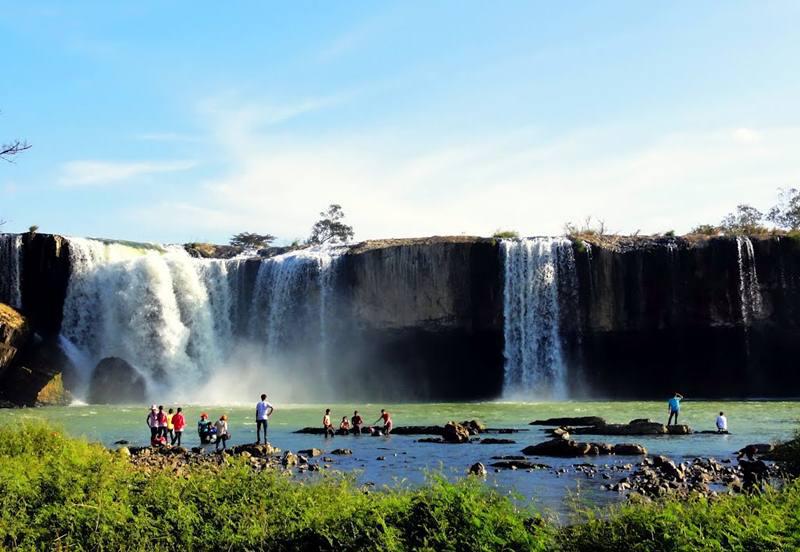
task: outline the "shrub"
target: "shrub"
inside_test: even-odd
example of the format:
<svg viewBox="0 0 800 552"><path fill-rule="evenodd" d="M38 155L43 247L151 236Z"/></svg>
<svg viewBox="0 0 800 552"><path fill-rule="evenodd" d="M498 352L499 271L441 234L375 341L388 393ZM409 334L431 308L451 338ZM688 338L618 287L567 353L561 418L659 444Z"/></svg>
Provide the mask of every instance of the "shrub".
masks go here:
<svg viewBox="0 0 800 552"><path fill-rule="evenodd" d="M500 239L518 239L520 236L518 232L514 230L507 230L497 229L492 236L493 238Z"/></svg>

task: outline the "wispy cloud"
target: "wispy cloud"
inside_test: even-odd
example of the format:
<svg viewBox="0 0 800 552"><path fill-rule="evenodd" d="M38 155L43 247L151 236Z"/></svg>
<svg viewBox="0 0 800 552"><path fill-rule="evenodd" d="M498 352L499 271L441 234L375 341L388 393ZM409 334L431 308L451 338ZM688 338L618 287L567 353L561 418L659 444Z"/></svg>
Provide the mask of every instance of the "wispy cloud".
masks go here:
<svg viewBox="0 0 800 552"><path fill-rule="evenodd" d="M192 160L158 161L120 162L112 161L77 160L65 163L62 167L59 181L62 185L72 187L105 185L127 180L136 177L154 174L190 170L198 164Z"/></svg>
<svg viewBox="0 0 800 552"><path fill-rule="evenodd" d="M588 129L545 139L540 133L523 130L450 140L447 147L433 147L421 141L413 146L378 129L365 129L362 134L311 139L267 132L243 122L247 118L241 110L224 117L220 112L214 134L219 142L219 155L229 160L228 174L205 182L190 204L152 206L136 213L150 221L180 228L201 228L206 234L246 230L269 232L289 239L305 235L319 210L331 202L341 203L360 238L371 238L463 233L488 235L497 227L512 228L524 234L560 234L564 223L592 215L605 219L612 230L623 232L685 231L699 223L716 222L739 201L761 206L773 199L776 188L800 177L796 152L800 146L800 128L751 128L745 135L736 127L648 136L647 140L631 138L643 129L608 128ZM609 144L628 144L621 150ZM231 128L231 119L240 121Z"/></svg>

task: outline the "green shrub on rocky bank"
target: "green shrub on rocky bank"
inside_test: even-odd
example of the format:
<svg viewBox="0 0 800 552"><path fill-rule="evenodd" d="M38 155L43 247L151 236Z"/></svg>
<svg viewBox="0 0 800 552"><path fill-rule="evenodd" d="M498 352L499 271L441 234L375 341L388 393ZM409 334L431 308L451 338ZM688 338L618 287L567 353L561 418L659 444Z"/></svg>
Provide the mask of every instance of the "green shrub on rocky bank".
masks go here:
<svg viewBox="0 0 800 552"><path fill-rule="evenodd" d="M307 550L758 550L793 549L800 546L800 485L795 483L754 496L726 496L712 502L703 499L626 505L599 519L588 515L584 522L568 527L557 527L471 477L454 484L435 477L424 488L373 491L357 486L350 477L324 476L305 483L292 480L277 470L254 471L242 460L232 459L226 467L199 466L186 475L136 469L127 457L70 437L42 423L15 429L0 428L0 546L5 549L136 550Z"/></svg>

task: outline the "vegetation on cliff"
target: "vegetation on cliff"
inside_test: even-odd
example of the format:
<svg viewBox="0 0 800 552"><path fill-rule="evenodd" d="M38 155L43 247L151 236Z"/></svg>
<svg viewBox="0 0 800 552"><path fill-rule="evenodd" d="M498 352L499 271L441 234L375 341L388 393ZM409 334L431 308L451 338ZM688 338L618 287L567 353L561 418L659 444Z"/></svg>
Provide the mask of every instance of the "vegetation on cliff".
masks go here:
<svg viewBox="0 0 800 552"><path fill-rule="evenodd" d="M253 471L244 459L229 458L223 466L199 465L181 474L135 467L126 456L67 436L41 423L12 429L0 428L0 546L9 549L118 549L141 550L181 549L360 550L741 550L792 549L800 545L800 485L793 483L755 495L724 496L715 500L697 499L651 503L630 503L599 518L595 512L576 513L576 524L561 528L471 477L454 484L434 476L425 487L414 489L376 490L357 486L351 478L335 475L304 482L292 481L278 470Z"/></svg>

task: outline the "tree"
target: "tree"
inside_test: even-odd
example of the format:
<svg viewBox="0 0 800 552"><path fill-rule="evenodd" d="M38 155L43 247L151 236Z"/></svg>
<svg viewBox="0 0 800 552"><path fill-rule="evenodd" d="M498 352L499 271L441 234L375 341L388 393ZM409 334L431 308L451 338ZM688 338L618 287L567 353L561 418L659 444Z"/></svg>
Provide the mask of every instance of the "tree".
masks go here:
<svg viewBox="0 0 800 552"><path fill-rule="evenodd" d="M492 237L499 239L519 239L519 233L515 230L509 230L497 229L494 233Z"/></svg>
<svg viewBox="0 0 800 552"><path fill-rule="evenodd" d="M779 197L778 204L772 207L768 213L766 218L777 226L786 229L793 231L800 229L800 191L794 188L787 189L779 189Z"/></svg>
<svg viewBox="0 0 800 552"><path fill-rule="evenodd" d="M0 159L9 162L13 162L12 157L32 147L31 145L26 142L18 140L5 144L0 145Z"/></svg>
<svg viewBox="0 0 800 552"><path fill-rule="evenodd" d="M570 222L565 223L564 228L564 234L571 237L586 236L602 236L606 235L606 228L604 220L598 218L595 223L592 216L587 216L582 224L578 224Z"/></svg>
<svg viewBox="0 0 800 552"><path fill-rule="evenodd" d="M259 248L268 247L276 238L275 236L268 234L263 235L249 232L242 232L235 235L229 241L230 245L246 248Z"/></svg>
<svg viewBox="0 0 800 552"><path fill-rule="evenodd" d="M313 225L311 235L307 242L310 245L321 245L327 243L344 243L350 240L354 237L354 232L352 227L342 222L345 216L340 205L336 204L331 204L326 211L320 213L321 219Z"/></svg>
<svg viewBox="0 0 800 552"><path fill-rule="evenodd" d="M706 224L702 224L695 227L691 230L690 234L711 235L717 235L721 233L721 228L717 226Z"/></svg>
<svg viewBox="0 0 800 552"><path fill-rule="evenodd" d="M733 213L730 213L723 218L720 224L721 229L727 234L733 235L750 234L750 235L764 233L766 230L761 222L764 217L763 213L756 208L746 204L740 204Z"/></svg>

